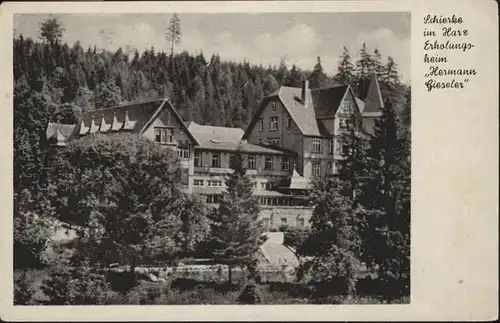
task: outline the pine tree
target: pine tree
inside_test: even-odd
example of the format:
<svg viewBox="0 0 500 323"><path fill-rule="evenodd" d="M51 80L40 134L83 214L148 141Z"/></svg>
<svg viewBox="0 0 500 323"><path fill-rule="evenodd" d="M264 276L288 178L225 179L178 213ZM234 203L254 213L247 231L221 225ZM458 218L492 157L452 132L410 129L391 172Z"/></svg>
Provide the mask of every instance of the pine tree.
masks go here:
<svg viewBox="0 0 500 323"><path fill-rule="evenodd" d="M296 66L295 64L294 64L291 69L285 84L283 85L293 87L299 87L301 86L302 78L302 74Z"/></svg>
<svg viewBox="0 0 500 323"><path fill-rule="evenodd" d="M367 51L365 42L362 46L359 53L359 58L356 62L356 74L354 87L360 98L363 99L366 95L368 90L371 77L371 73L373 66L373 61L370 54Z"/></svg>
<svg viewBox="0 0 500 323"><path fill-rule="evenodd" d="M344 182L355 207L358 205L361 192L364 190L364 184L366 180L367 172L366 156L368 145L368 139L365 134L361 131L362 127L362 121L359 114L353 112L347 120L346 128L344 129L339 137L339 141L342 147L342 152L343 158L337 161L338 171L338 178Z"/></svg>
<svg viewBox="0 0 500 323"><path fill-rule="evenodd" d="M376 122L368 153L372 176L368 182L364 194L364 205L371 209L380 211L377 215L367 216L367 224L365 232L364 253L366 262L377 268L379 278L386 284L384 298L389 301L396 297L409 293L410 217L410 163L409 142L400 139L397 118L390 101L386 101L381 119Z"/></svg>
<svg viewBox="0 0 500 323"><path fill-rule="evenodd" d="M362 46L359 53L359 58L356 62L356 76L359 82L370 78L370 71L372 64L372 60L370 55L367 51L365 42Z"/></svg>
<svg viewBox="0 0 500 323"><path fill-rule="evenodd" d="M182 34L181 29L180 20L177 13L176 14L175 12L170 20L169 25L166 32L166 39L171 45L171 57L173 57L174 47L174 45L180 43Z"/></svg>
<svg viewBox="0 0 500 323"><path fill-rule="evenodd" d="M323 68L321 64L321 59L318 55L317 60L317 62L312 73L309 78L310 84L310 88L312 89L324 87L327 84L328 80L326 75L323 71Z"/></svg>
<svg viewBox="0 0 500 323"><path fill-rule="evenodd" d="M226 181L227 192L224 193L220 202L219 207L214 215L212 231L214 249L213 254L215 261L228 265L229 269L229 277L228 282L232 284L232 268L235 266L242 266L253 272L257 264L257 254L260 249L260 245L264 242L262 236L263 228L258 220L259 214L259 206L256 198L253 194L253 184L243 165L243 157L239 149L231 156L231 166L233 173L229 175Z"/></svg>
<svg viewBox="0 0 500 323"><path fill-rule="evenodd" d="M340 61L338 65L337 72L333 79L336 83L344 85L351 85L354 80L354 67L351 61L351 57L348 51L347 47L344 46L344 50L341 56Z"/></svg>
<svg viewBox="0 0 500 323"><path fill-rule="evenodd" d="M403 88L401 83L397 65L393 58L389 56L381 77L381 91L383 91L384 97L391 101L394 109L398 112L402 109L403 99Z"/></svg>

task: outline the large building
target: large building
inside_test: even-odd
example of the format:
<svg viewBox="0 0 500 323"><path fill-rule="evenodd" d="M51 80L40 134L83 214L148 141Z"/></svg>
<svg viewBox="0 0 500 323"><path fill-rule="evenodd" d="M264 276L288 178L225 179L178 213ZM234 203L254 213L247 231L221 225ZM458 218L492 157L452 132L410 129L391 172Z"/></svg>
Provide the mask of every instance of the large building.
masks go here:
<svg viewBox="0 0 500 323"><path fill-rule="evenodd" d="M70 125L50 123L47 129L47 139L55 146L64 147L68 141L93 133L107 133L126 132L137 133L176 151L181 161L183 186L188 193L202 195L207 203L216 205L225 188L225 176L231 172L229 162L231 154L238 149L242 152L248 173L254 180L254 192L261 206L261 219L267 229L276 228L284 224L295 226L308 226L312 211L308 201L308 192L312 178L335 172L336 161L342 158L343 146L339 135L353 124L361 125L360 131L371 133L376 118L380 117L383 102L377 79L373 76L364 99L356 98L350 86L334 86L312 90L308 88L308 82L304 81L301 88L283 86L265 98L245 131L239 128L232 128L200 125L192 121L184 122L168 99L132 104L86 112L79 125Z"/></svg>

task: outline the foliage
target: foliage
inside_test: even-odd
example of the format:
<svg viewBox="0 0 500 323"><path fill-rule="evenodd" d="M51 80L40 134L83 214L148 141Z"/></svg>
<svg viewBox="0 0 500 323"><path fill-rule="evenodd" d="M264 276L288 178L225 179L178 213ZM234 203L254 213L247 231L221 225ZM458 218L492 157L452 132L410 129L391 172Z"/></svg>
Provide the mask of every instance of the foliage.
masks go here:
<svg viewBox="0 0 500 323"><path fill-rule="evenodd" d="M312 203L315 207L311 219L311 234L297 251L299 255L309 257L299 268L299 279L305 276L309 277L310 282L329 284L336 280L340 279L344 281L347 294L354 296L356 290L357 272L360 266L359 255L361 247L360 226L360 216L361 210L355 208L345 183L332 176L314 180L311 195Z"/></svg>
<svg viewBox="0 0 500 323"><path fill-rule="evenodd" d="M334 82L341 84L345 84L352 85L355 78L354 73L354 66L351 61L351 57L347 48L344 46L343 52L341 56L338 64L337 71L333 78Z"/></svg>
<svg viewBox="0 0 500 323"><path fill-rule="evenodd" d="M197 197L190 195L185 195L182 201L182 205L179 206L181 225L178 238L181 244L181 248L180 252L185 255L195 251L197 246L206 240L210 232L210 224L208 216L209 211L204 203Z"/></svg>
<svg viewBox="0 0 500 323"><path fill-rule="evenodd" d="M314 65L314 69L309 78L310 84L310 88L313 89L324 87L328 83L328 79L326 75L323 70L323 68L321 64L321 58L317 56L317 62L315 66Z"/></svg>
<svg viewBox="0 0 500 323"><path fill-rule="evenodd" d="M51 235L54 230L53 222L50 217L51 213L51 209L44 198L39 196L34 196L27 188L19 193L14 193L14 268L20 268L39 267L46 263L44 250L45 251Z"/></svg>
<svg viewBox="0 0 500 323"><path fill-rule="evenodd" d="M280 228L280 231L284 233L284 240L283 244L291 247L295 249L295 250L299 249L306 240L309 235L311 230L308 228L294 227L286 226L288 227L284 227Z"/></svg>
<svg viewBox="0 0 500 323"><path fill-rule="evenodd" d="M60 22L57 18L53 17L52 17L42 22L40 26L40 30L41 38L52 44L59 41L62 37L64 30Z"/></svg>
<svg viewBox="0 0 500 323"><path fill-rule="evenodd" d="M372 176L367 184L364 199L364 204L379 212L368 217L364 235L366 239L364 246L364 260L373 267L377 269L379 278L386 283L384 298L390 301L395 298L409 293L410 257L410 163L409 137L399 132L397 117L389 100L385 105L382 117L376 122L374 134L370 142L370 149L368 153Z"/></svg>
<svg viewBox="0 0 500 323"><path fill-rule="evenodd" d="M27 274L25 270L23 270L21 275L15 276L14 285L14 305L31 305L33 302L34 289L30 284L28 280Z"/></svg>
<svg viewBox="0 0 500 323"><path fill-rule="evenodd" d="M72 263L61 258L54 266L50 268L49 277L44 280L41 287L43 292L49 299L45 302L48 305L88 305L105 304L107 299L113 295L109 285L106 281L105 276L96 272L88 267L88 263Z"/></svg>
<svg viewBox="0 0 500 323"><path fill-rule="evenodd" d="M213 244L213 256L215 260L221 263L229 265L229 282L231 282L231 270L233 266L247 266L252 272L256 265L256 255L259 250L261 244L264 242L262 237L263 229L262 225L258 222L259 212L259 206L255 196L253 194L253 184L243 165L242 153L238 150L231 157L231 166L233 173L229 175L226 181L227 192L224 193L218 209L214 215L212 230Z"/></svg>
<svg viewBox="0 0 500 323"><path fill-rule="evenodd" d="M83 251L86 257L103 263L118 262L131 265L131 271L139 263L156 259L170 259L184 248L191 248L203 235L203 217L200 207L186 211L186 205L192 204L179 189L180 171L179 161L174 151L163 147L137 134L128 134L102 135L98 134L85 137L72 142L58 157L58 167L53 168L51 194L51 199L62 221L74 226L79 236L80 243L79 250Z"/></svg>
<svg viewBox="0 0 500 323"><path fill-rule="evenodd" d="M332 84L327 72L319 63L313 71L303 70L294 65L289 70L283 57L279 66L264 67L246 62L233 62L222 60L218 53L206 58L202 52L195 55L186 52L168 53L150 48L125 54L124 49L119 48L114 52L89 47L85 49L77 42L71 46L57 42L51 44L47 42L40 43L20 35L14 42L14 78L16 83L23 77L33 91L47 94L55 104L72 103L82 108L84 112L95 107L115 105L119 102L132 102L156 99L168 96L179 111L184 120L192 120L200 124L246 128L250 122L264 95L271 92L281 85L300 87L302 80L309 79L311 88ZM370 71L379 69L380 82L383 96L387 98L390 87L385 84L386 80L394 80L394 68L390 68L392 77L386 78L386 61L382 62L382 56L373 52ZM355 72L351 84L355 85L359 83L359 76ZM97 91L110 94L111 101ZM377 58L380 64L378 68L373 67ZM108 88L114 83L119 90ZM332 68L331 72L337 75L337 68Z"/></svg>

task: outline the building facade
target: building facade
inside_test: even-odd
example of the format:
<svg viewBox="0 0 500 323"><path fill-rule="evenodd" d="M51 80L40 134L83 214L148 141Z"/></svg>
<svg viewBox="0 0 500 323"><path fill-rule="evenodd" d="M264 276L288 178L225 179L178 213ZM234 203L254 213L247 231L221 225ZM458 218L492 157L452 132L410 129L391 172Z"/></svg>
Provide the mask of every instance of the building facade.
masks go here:
<svg viewBox="0 0 500 323"><path fill-rule="evenodd" d="M225 182L226 176L232 172L229 166L230 157L237 149L241 151L247 171L254 183L254 193L261 206L260 218L267 229L276 229L283 225L307 227L313 210L307 198L311 179L336 171L336 161L342 158L343 150L340 134L354 124L361 125L360 131L371 133L376 118L380 117L383 102L377 80L373 76L365 99L356 98L350 86L335 86L312 90L308 89L308 82L304 81L301 88L282 87L265 98L245 131L239 128L220 127L200 125L192 121L184 122L168 99L158 100L86 112L79 125L69 125L50 123L47 129L47 138L53 147L64 147L68 141L93 133L107 133L128 132L140 134L170 149L176 150L181 163L183 188L187 193L201 195L208 204L216 206L219 199L226 189Z"/></svg>

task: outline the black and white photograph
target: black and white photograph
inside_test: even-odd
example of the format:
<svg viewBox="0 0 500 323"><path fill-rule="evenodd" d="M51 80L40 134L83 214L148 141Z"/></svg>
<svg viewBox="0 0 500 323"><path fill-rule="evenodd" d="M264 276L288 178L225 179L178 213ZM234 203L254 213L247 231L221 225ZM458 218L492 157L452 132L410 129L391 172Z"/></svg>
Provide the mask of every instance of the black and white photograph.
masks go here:
<svg viewBox="0 0 500 323"><path fill-rule="evenodd" d="M14 305L138 305L339 304L410 304L411 124L410 12L357 12L167 13L26 13L13 16L13 219Z"/></svg>

